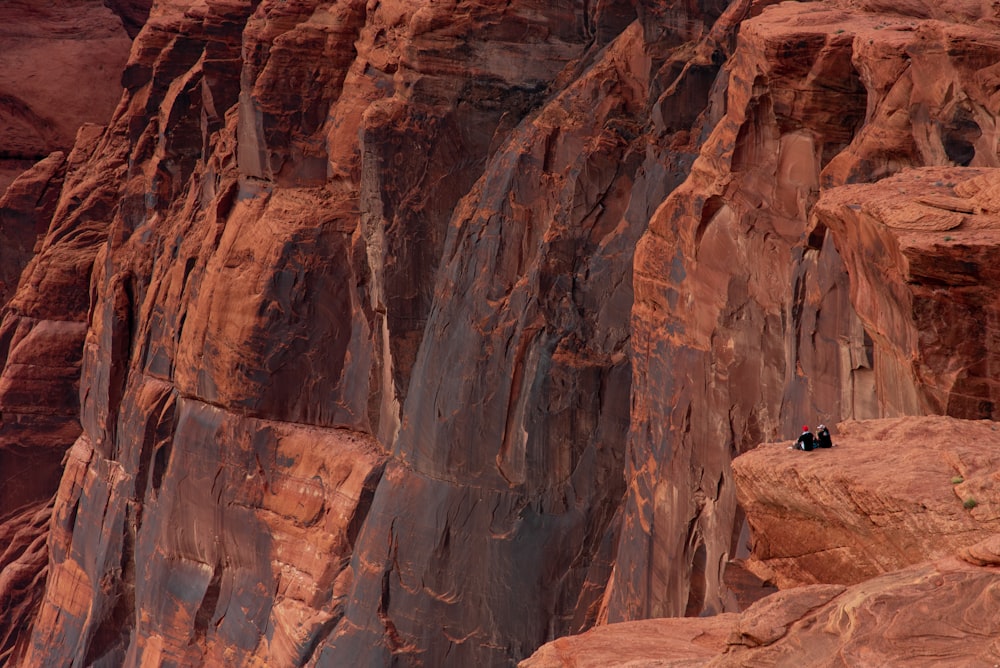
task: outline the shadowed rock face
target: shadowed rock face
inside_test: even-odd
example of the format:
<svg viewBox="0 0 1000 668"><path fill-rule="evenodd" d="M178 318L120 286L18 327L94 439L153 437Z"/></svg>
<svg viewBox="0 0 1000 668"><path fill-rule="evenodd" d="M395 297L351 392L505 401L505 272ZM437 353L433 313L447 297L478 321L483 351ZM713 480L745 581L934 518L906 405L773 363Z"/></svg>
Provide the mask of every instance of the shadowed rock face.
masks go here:
<svg viewBox="0 0 1000 668"><path fill-rule="evenodd" d="M924 241L916 249L875 209L856 221L845 184L873 181L914 166L941 165L975 177L952 195L990 217L997 105L988 88L999 41L965 16L894 18L819 4L681 6L656 2L461 3L167 0L154 5L121 75L126 91L106 130L84 130L71 154L37 166L0 205L46 232L4 314L0 408L23 436L18 457L50 468L49 483L0 489L0 517L17 517L24 530L0 566L19 577L16 632L4 630L3 658L22 664L511 665L548 640L604 622L661 615L702 615L734 608L722 578L742 524L730 459L760 442L790 437L803 421L947 411L964 417L991 397L989 330L950 359L941 354L956 329L929 329L961 271L934 272L957 251ZM992 313L985 288L968 291L969 313ZM865 283L892 296L891 308L869 308ZM864 260L895 249L879 275ZM47 561L36 546L49 514ZM49 507L58 460L65 455L59 489ZM31 493L32 513L12 500ZM946 71L949 87L930 85Z"/></svg>
<svg viewBox="0 0 1000 668"><path fill-rule="evenodd" d="M4 615L0 628L5 638L0 650L0 659L8 660L16 642L23 643L44 590L46 558L40 556L45 524L41 517L51 514L52 498L64 477L64 453L81 432L79 395L82 345L87 329L90 272L97 246L104 240L124 154L114 136L101 138L102 128L87 125L78 133L76 146L67 157L57 153L36 166L12 185L2 201L4 219L33 232L49 228L36 247L5 245L2 256L13 263L27 263L18 290L5 305L0 330L0 358L5 362L0 377L0 464L4 473L0 492L2 532L15 537L0 558L3 575L0 593L10 614ZM33 537L26 551L21 538ZM50 190L60 190L56 202Z"/></svg>
<svg viewBox="0 0 1000 668"><path fill-rule="evenodd" d="M74 0L52 4L13 0L0 6L0 39L4 46L0 59L0 195L18 174L51 152L70 149L79 126L86 122L106 122L120 99L121 91L119 75L129 53L130 39L148 11L151 0L129 3L132 29L99 0Z"/></svg>
<svg viewBox="0 0 1000 668"><path fill-rule="evenodd" d="M83 0L59 3L5 2L0 8L0 186L0 303L4 308L0 330L0 357L3 361L0 390L0 526L6 548L0 556L0 603L5 611L0 626L0 662L5 662L19 635L23 637L44 591L46 522L62 471L62 458L67 446L80 433L78 392L80 372L80 348L86 325L89 268L107 216L98 210L110 202L101 196L100 182L119 176L113 169L102 177L93 158L101 129L83 124L107 121L121 97L120 73L129 53L131 33L114 13L97 1ZM66 226L61 226L59 250L46 236L57 210ZM145 0L130 4L137 30L150 3ZM30 282L18 303L10 303L22 277ZM37 252L45 253L45 261L25 270ZM83 176L80 166L88 160L95 173Z"/></svg>

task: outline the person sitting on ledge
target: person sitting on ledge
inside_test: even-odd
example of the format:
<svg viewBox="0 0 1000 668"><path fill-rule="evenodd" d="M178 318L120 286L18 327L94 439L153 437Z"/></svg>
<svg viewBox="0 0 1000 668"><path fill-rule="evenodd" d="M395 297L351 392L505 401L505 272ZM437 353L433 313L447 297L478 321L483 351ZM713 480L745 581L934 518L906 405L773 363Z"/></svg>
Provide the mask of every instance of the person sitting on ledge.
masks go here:
<svg viewBox="0 0 1000 668"><path fill-rule="evenodd" d="M829 448L833 446L831 435L829 429L824 424L820 424L818 428L816 436L817 438L817 447L822 448Z"/></svg>
<svg viewBox="0 0 1000 668"><path fill-rule="evenodd" d="M793 447L791 448L806 451L812 451L814 448L814 434L810 431L808 426L803 426L803 430Z"/></svg>

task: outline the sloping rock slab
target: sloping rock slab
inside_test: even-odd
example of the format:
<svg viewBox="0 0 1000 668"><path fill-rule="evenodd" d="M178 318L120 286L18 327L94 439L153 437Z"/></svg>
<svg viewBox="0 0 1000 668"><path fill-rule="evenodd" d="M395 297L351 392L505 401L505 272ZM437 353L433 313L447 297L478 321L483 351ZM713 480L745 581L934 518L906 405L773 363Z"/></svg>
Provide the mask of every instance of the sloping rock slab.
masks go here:
<svg viewBox="0 0 1000 668"><path fill-rule="evenodd" d="M775 666L900 666L923 668L942 666L994 666L1000 663L1000 618L995 613L1000 592L1000 537L999 533L952 556L900 570L856 585L812 585L781 591L754 604L741 615L730 613L710 618L658 619L601 626L581 635L559 639L541 647L532 657L520 664L520 668L653 667L761 668ZM728 626L730 635L724 645L718 640Z"/></svg>
<svg viewBox="0 0 1000 668"><path fill-rule="evenodd" d="M994 666L1000 664L1000 618L996 614L1000 591L1000 537L994 536L976 545L973 550L985 565L977 566L963 558L951 557L901 570L848 588L821 605L833 585L818 585L781 592L793 597L804 614L797 615L787 606L774 606L771 598L763 600L745 612L725 654L706 664L712 668L782 666L900 666L915 667L958 666ZM774 629L774 635L762 638L747 632ZM808 611L809 600L816 599L817 606Z"/></svg>
<svg viewBox="0 0 1000 668"><path fill-rule="evenodd" d="M955 552L1000 531L1000 492L995 485L1000 471L1000 451L994 444L1000 436L1000 426L990 421L966 421L941 416L842 422L834 431L834 449L809 451L788 450L789 443L764 444L733 461L740 503L746 509L753 536L753 553L746 566L762 577L772 579L781 587L817 583L853 584L871 577Z"/></svg>
<svg viewBox="0 0 1000 668"><path fill-rule="evenodd" d="M706 618L662 618L614 624L598 627L580 635L563 637L542 646L533 656L519 664L519 668L555 668L569 666L576 668L604 668L613 666L635 668L677 668L703 665L722 651L739 617L734 612Z"/></svg>

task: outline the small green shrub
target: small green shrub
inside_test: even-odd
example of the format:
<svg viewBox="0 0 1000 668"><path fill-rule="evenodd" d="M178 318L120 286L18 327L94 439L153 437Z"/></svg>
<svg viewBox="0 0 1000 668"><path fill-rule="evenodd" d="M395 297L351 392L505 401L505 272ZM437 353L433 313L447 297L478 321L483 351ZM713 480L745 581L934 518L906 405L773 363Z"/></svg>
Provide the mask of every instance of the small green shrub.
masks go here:
<svg viewBox="0 0 1000 668"><path fill-rule="evenodd" d="M978 503L974 498L970 497L964 501L963 506L966 509L972 509L976 507Z"/></svg>
<svg viewBox="0 0 1000 668"><path fill-rule="evenodd" d="M963 482L964 482L964 478L961 476L956 476L951 479L951 483L954 484L959 484Z"/></svg>

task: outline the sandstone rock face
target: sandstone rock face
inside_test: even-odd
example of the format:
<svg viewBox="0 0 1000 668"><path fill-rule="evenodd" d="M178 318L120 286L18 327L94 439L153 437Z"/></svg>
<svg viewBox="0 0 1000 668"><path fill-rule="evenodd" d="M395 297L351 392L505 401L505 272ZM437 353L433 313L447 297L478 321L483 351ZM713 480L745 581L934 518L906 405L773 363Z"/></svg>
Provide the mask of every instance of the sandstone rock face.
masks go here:
<svg viewBox="0 0 1000 668"><path fill-rule="evenodd" d="M156 6L122 75L128 91L105 137L126 140L128 160L118 177L117 208L95 258L80 391L84 432L72 448L53 514L48 586L31 637L17 648L24 666L67 661L182 663L228 661L291 665L385 660L414 651L421 661L509 663L553 634L592 623L610 564L610 524L618 498L630 371L622 349L627 338L630 249L642 228L618 225L638 164L633 116L644 108L648 73L639 30L631 29L611 56L504 147L507 136L566 65L620 33L631 19L598 7L584 19L576 7L515 6L499 19L487 5L471 12L463 26L431 6L219 3ZM453 451L431 449L433 434L409 427L407 394L433 295L439 291L446 316L434 328L433 364L451 353L472 358L486 345L508 351L482 369L484 383L440 400L455 422L437 427ZM465 210L471 226L490 241L454 263L455 286L435 287L435 267L451 232L450 213L493 155L493 180ZM599 322L582 324L578 308L558 294L591 270L622 291ZM453 299L482 298L479 317L490 318L504 290L526 306L498 323L482 322L483 338L448 339L452 319L475 315ZM526 166L566 191L534 216L527 207L544 191L518 170ZM501 294L477 293L481 262L506 249L494 272ZM482 72L453 71L448 50L481 50ZM537 369L498 389L491 381L525 358ZM421 383L416 422L440 383L434 369ZM582 267L572 263L574 243L605 250ZM558 426L589 418L594 409L603 415L568 438ZM594 118L589 107L606 85L617 91ZM545 405L566 404L558 425L547 424ZM524 206L507 200L513 180L522 179ZM471 392L480 395L483 415L465 414ZM439 581L412 589L411 571ZM510 59L522 51L537 60L511 68ZM533 459L552 459L551 471L532 470ZM583 326L594 327L600 340L578 339ZM554 366L565 377L552 385L545 372ZM549 137L551 155L536 153L542 137ZM541 301L538 283L559 288ZM564 537L557 551L547 545L554 532ZM84 524L104 526L102 532L78 532ZM387 534L392 557L380 564ZM396 455L382 477L388 449ZM494 614L482 601L501 601Z"/></svg>
<svg viewBox="0 0 1000 668"><path fill-rule="evenodd" d="M78 0L49 4L14 0L0 6L0 41L4 46L0 58L0 194L18 174L51 152L71 148L78 127L85 122L106 122L121 97L119 74L127 58L131 42L122 20L100 0ZM127 4L132 30L141 25L144 11L148 11L150 0L140 0Z"/></svg>
<svg viewBox="0 0 1000 668"><path fill-rule="evenodd" d="M1000 363L997 332L1000 304L995 297L1000 275L996 268L1000 262L1000 169L930 168L910 171L872 186L854 186L832 189L816 206L818 226L828 225L843 252L851 278L852 301L867 330L878 334L873 336L875 365L880 369L878 391L895 412L903 414L946 414L964 418L997 419L1000 387L995 371ZM954 328L956 322L975 323L966 328Z"/></svg>
<svg viewBox="0 0 1000 668"><path fill-rule="evenodd" d="M543 646L528 659L518 664L520 668L608 668L614 666L629 666L633 668L681 668L704 665L723 651L739 619L736 613L723 613L708 618L663 618L612 624L598 627L581 635L564 637Z"/></svg>
<svg viewBox="0 0 1000 668"><path fill-rule="evenodd" d="M976 556L951 557L884 575L846 589L828 585L816 585L789 590L786 600L765 599L743 614L724 654L703 665L714 667L802 665L821 666L864 665L903 665L925 667L948 665L990 666L1000 662L1000 648L996 640L1000 627L994 613L999 584L995 569L1000 563L997 539L993 538L972 548Z"/></svg>
<svg viewBox="0 0 1000 668"><path fill-rule="evenodd" d="M51 513L51 503L42 502L24 506L20 510L6 516L0 526L0 534L4 547L0 557L0 602L3 606L4 614L0 624L0 660L6 664L13 659L16 646L31 629L36 612L45 591L45 578L47 573L48 553L46 541Z"/></svg>
<svg viewBox="0 0 1000 668"><path fill-rule="evenodd" d="M2 661L21 655L15 644L23 645L42 597L48 561L44 548L53 497L64 474L64 454L80 433L79 391L82 347L87 328L90 272L99 243L103 243L117 186L124 154L115 137L102 137L102 127L86 126L78 133L76 146L68 156L54 154L18 179L0 202L7 241L2 253L5 260L25 267L18 290L7 301L0 324L0 407L0 468L5 472L0 494L0 531L12 537L9 549L0 554L1 590L9 611L0 627L5 640L0 652ZM33 248L27 245L39 229L45 233Z"/></svg>
<svg viewBox="0 0 1000 668"><path fill-rule="evenodd" d="M46 588L18 594L19 635L5 632L7 657L21 665L512 665L546 641L606 621L734 610L723 573L743 524L730 459L759 443L791 437L800 423L937 411L989 417L991 328L950 362L940 355L955 329L922 330L925 312L948 313L932 282L878 277L861 259L904 241L881 213L857 222L819 192L930 164L977 171L963 189L928 194L977 202L983 222L991 215L997 100L988 92L1000 39L973 14L907 6L903 18L822 3L665 5L656 1L454 3L342 0L164 0L153 7L121 75L126 90L106 130L85 129L63 166L55 156L20 183L4 210L47 229L4 314L0 407L25 435L57 430L48 466L71 445L51 511L52 480L31 489L32 514L18 513L23 527L50 513L47 563L34 550L12 551L0 566ZM994 314L986 295L931 269L963 248L936 250L928 237L893 265L939 280L938 292L962 294L968 313ZM867 308L863 280L893 295L892 308Z"/></svg>
<svg viewBox="0 0 1000 668"><path fill-rule="evenodd" d="M4 305L0 332L0 472L0 533L6 546L0 557L0 601L5 612L0 623L0 664L13 659L15 644L26 637L44 590L47 562L45 543L52 500L63 471L63 454L80 432L78 396L81 346L86 329L90 267L113 203L99 185L120 176L109 161L94 159L102 129L81 124L107 121L121 97L120 74L131 44L129 37L141 25L150 3L146 0L130 3L131 34L119 18L99 1L83 0L53 4L7 2L0 6L0 192L0 305ZM14 298L20 279L26 280L25 289ZM37 252L45 256L25 271ZM81 173L86 162L95 172Z"/></svg>
<svg viewBox="0 0 1000 668"><path fill-rule="evenodd" d="M760 442L792 437L803 422L947 411L962 417L990 416L987 366L993 326L950 363L942 353L955 338L927 327L922 309L961 294L968 278L937 274L937 298L929 278L912 306L872 311L858 282L870 275L869 299L889 299L898 278L887 282L864 263L884 252L872 230L863 238L849 222L821 224L812 214L821 191L833 193L847 183L873 180L919 165L995 165L995 145L976 134L991 137L999 106L982 82L991 80L995 60L966 56L970 51L994 53L1000 42L988 27L926 21L915 7L908 16L892 18L827 4L782 3L741 24L735 52L722 73L725 82L711 108L723 110L684 183L656 210L636 250L632 345L634 373L627 479L631 482L608 611L611 621L650 615L678 615L725 608L719 585L727 556L736 552L729 529L738 523L729 459ZM919 382L929 383L924 401L900 401ZM969 115L961 151L950 125ZM928 238L923 259L928 272L940 259ZM912 337L896 340L918 330L925 340L918 346ZM935 356L926 373L920 354ZM977 309L975 291L969 289L969 310ZM941 248L941 263L956 250ZM879 199L880 186L871 186L870 197Z"/></svg>
<svg viewBox="0 0 1000 668"><path fill-rule="evenodd" d="M6 304L15 291L22 272L33 256L36 242L46 233L57 203L65 171L65 153L55 152L20 175L0 198L0 303Z"/></svg>

